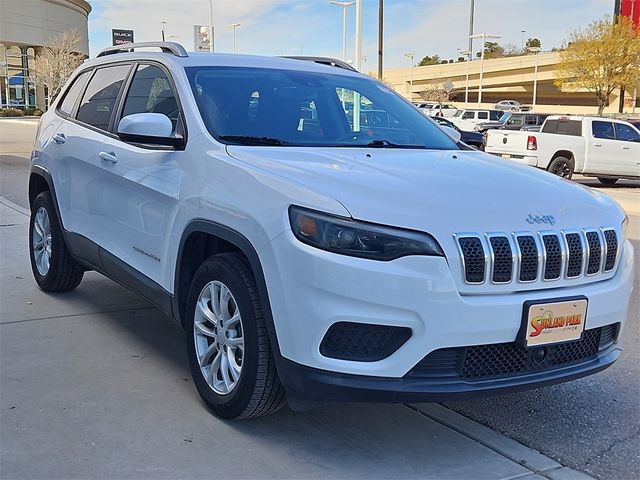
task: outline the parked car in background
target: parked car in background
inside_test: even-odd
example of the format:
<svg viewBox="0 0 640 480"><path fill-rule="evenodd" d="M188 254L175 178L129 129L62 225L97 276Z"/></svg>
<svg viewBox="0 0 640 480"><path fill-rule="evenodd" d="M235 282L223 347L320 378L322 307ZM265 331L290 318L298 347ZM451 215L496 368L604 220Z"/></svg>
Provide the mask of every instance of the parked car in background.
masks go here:
<svg viewBox="0 0 640 480"><path fill-rule="evenodd" d="M458 112L458 108L451 104L440 104L435 102L433 103L423 103L415 104L422 112L429 116L433 117L437 116L442 117L452 117Z"/></svg>
<svg viewBox="0 0 640 480"><path fill-rule="evenodd" d="M510 111L514 112L519 111L521 106L520 103L514 100L503 100L498 102L497 102L494 107L497 110L506 111Z"/></svg>
<svg viewBox="0 0 640 480"><path fill-rule="evenodd" d="M448 119L441 117L433 117L433 120L440 125L448 127L453 129L457 131L461 134L461 141L466 144L474 147L479 149L483 149L483 145L484 139L483 135L477 132L460 130L455 124Z"/></svg>
<svg viewBox="0 0 640 480"><path fill-rule="evenodd" d="M628 122L606 118L573 116L554 116L548 116L543 124L540 132L497 130L488 130L485 151L519 163L539 167L569 180L574 173L596 177L604 184L613 184L620 178L640 179L640 130Z"/></svg>
<svg viewBox="0 0 640 480"><path fill-rule="evenodd" d="M504 112L496 110L485 110L466 109L462 110L458 110L453 117L449 118L459 129L469 131L474 131L476 125L480 123L491 121L499 121L504 114Z"/></svg>
<svg viewBox="0 0 640 480"><path fill-rule="evenodd" d="M505 114L501 117L499 122L480 123L476 125L475 130L481 132L493 129L518 130L524 129L526 127L540 127L549 114L540 114L516 112L510 112Z"/></svg>

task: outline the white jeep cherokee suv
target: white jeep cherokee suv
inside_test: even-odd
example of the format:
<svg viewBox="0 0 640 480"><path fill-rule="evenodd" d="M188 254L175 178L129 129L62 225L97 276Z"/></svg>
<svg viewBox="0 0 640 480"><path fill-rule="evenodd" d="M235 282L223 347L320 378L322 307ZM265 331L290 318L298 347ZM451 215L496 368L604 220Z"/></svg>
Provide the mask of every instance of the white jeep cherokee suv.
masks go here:
<svg viewBox="0 0 640 480"><path fill-rule="evenodd" d="M189 363L200 395L215 413L226 418L243 418L275 412L287 399L295 409L330 400L427 402L529 388L585 376L610 366L620 355L618 336L627 314L633 279L633 250L624 236L625 214L609 197L541 171L509 163L454 142L438 126L386 86L337 62L326 65L307 60L219 54L187 54L179 44L159 43L160 52L147 52L136 44L110 48L81 66L39 124L29 183L31 264L36 281L45 291L66 291L79 286L85 270L96 270L145 297L185 327ZM383 112L390 121L378 124L368 111Z"/></svg>

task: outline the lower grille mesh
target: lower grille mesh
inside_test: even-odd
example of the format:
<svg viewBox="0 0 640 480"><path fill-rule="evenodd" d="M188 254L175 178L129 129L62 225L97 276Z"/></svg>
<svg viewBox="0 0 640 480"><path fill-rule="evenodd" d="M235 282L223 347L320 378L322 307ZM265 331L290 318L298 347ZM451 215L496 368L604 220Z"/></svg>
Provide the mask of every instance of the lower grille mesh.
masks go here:
<svg viewBox="0 0 640 480"><path fill-rule="evenodd" d="M393 353L411 337L411 328L350 322L337 322L329 328L320 345L320 352L324 357L367 362L384 359Z"/></svg>
<svg viewBox="0 0 640 480"><path fill-rule="evenodd" d="M561 367L588 361L595 358L599 350L607 348L616 340L619 329L619 323L585 331L582 339L564 344L550 345L543 347L527 348L516 342L440 349L428 354L405 377L428 379L436 379L445 377L471 381L477 381L505 376L514 376L547 371Z"/></svg>

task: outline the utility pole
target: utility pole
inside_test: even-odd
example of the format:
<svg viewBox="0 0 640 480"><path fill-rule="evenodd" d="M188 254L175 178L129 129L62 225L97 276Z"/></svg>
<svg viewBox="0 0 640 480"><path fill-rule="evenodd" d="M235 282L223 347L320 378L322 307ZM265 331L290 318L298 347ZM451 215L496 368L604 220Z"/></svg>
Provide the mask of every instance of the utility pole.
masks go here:
<svg viewBox="0 0 640 480"><path fill-rule="evenodd" d="M213 0L209 0L209 50L210 52L214 52L214 37L213 16Z"/></svg>
<svg viewBox="0 0 640 480"><path fill-rule="evenodd" d="M382 82L383 74L383 4L384 0L379 0L378 15L378 80Z"/></svg>
<svg viewBox="0 0 640 480"><path fill-rule="evenodd" d="M467 67L466 67L465 90L465 109L468 108L469 81L469 72L471 57L471 52L469 51L463 51L459 49L458 50L460 55L464 55L466 58Z"/></svg>

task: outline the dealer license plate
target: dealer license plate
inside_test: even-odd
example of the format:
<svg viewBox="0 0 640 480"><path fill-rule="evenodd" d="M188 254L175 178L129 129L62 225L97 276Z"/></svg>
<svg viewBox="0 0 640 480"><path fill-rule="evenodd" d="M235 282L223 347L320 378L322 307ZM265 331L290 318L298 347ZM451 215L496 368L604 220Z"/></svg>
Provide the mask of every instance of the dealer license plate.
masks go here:
<svg viewBox="0 0 640 480"><path fill-rule="evenodd" d="M559 343L580 339L585 326L588 299L581 298L576 300L548 303L529 304L524 341L527 347Z"/></svg>

